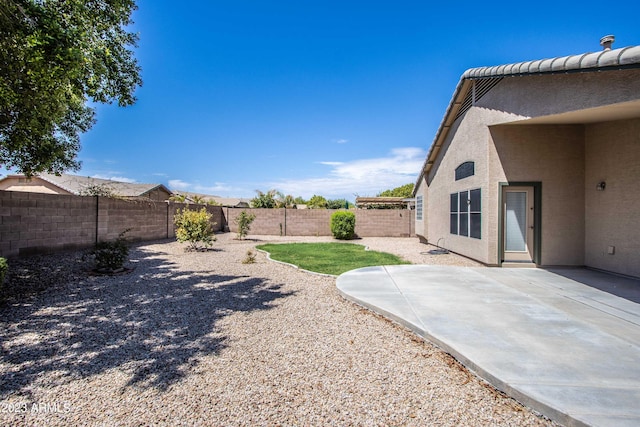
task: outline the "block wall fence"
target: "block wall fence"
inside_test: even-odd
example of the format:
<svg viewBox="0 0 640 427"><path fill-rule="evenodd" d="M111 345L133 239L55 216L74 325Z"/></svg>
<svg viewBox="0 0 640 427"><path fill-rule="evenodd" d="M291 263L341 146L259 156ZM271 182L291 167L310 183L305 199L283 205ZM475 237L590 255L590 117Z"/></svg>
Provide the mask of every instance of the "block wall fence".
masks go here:
<svg viewBox="0 0 640 427"><path fill-rule="evenodd" d="M73 249L89 248L99 241L114 240L123 230L130 229L126 236L129 241L142 241L175 238L174 214L185 205L179 203L142 200L123 200L103 197L60 195L4 191L0 191L0 256L7 257ZM219 206L204 206L212 214L215 232L238 231L234 219L244 210L255 214L256 218L251 227L250 235L323 236L331 236L329 221L333 210L255 209L224 208ZM407 210L356 210L356 233L361 237L404 237L415 236L414 212ZM194 210L202 207L191 205Z"/></svg>
<svg viewBox="0 0 640 427"><path fill-rule="evenodd" d="M233 232L237 232L237 227L234 220L243 210L255 214L256 218L252 224L250 234L263 235L302 236L331 236L330 223L330 217L337 210L319 209L252 209L230 208L224 207L224 215L228 223L227 228ZM351 211L355 213L356 221L355 233L360 237L410 237L415 236L415 211L405 210L388 209L384 210L374 209L369 210L359 209Z"/></svg>

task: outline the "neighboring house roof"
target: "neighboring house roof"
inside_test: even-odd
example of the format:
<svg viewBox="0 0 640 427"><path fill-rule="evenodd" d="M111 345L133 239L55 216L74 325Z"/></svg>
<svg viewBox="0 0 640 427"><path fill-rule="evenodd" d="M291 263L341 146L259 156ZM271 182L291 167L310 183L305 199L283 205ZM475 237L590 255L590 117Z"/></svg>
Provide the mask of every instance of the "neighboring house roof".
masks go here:
<svg viewBox="0 0 640 427"><path fill-rule="evenodd" d="M103 186L107 187L115 194L122 197L143 197L157 189L162 190L169 194L172 194L163 184L145 184L124 182L104 179L65 174L57 175L43 173L34 177L47 182L69 193L76 195L86 195L88 190L94 186ZM10 175L4 178L27 178L22 175Z"/></svg>
<svg viewBox="0 0 640 427"><path fill-rule="evenodd" d="M517 76L563 74L589 72L596 72L610 70L640 68L640 45L614 49L607 49L597 52L501 65L497 66L472 68L465 71L462 75L444 115L414 187L414 196L420 182L424 175L429 172L452 125L471 105L470 96L473 81L480 81L476 91L487 92L503 78Z"/></svg>
<svg viewBox="0 0 640 427"><path fill-rule="evenodd" d="M109 187L116 195L124 197L142 197L157 189L162 190L171 195L171 191L161 184L155 184L133 183L104 179L65 174L59 176L51 174L40 174L38 177L76 195L82 195L86 194L87 190L94 186L102 186Z"/></svg>

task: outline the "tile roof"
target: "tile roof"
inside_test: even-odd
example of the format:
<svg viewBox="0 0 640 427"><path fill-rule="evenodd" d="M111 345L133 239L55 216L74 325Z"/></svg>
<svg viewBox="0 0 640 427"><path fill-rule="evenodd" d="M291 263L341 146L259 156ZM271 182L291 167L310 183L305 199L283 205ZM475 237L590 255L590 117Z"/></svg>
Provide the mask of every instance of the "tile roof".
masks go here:
<svg viewBox="0 0 640 427"><path fill-rule="evenodd" d="M462 75L462 79L470 79L513 76L518 75L552 73L562 73L580 71L589 71L594 69L615 68L632 65L640 65L640 46L631 46L610 50L606 50L590 53L515 63L496 66L472 68L468 70Z"/></svg>
<svg viewBox="0 0 640 427"><path fill-rule="evenodd" d="M82 195L90 186L103 185L110 187L118 196L127 197L137 197L142 196L158 188L163 189L170 194L172 193L161 184L154 184L132 183L96 178L86 177L75 175L63 174L59 176L57 175L43 173L38 175L38 177L67 191L73 194Z"/></svg>
<svg viewBox="0 0 640 427"><path fill-rule="evenodd" d="M547 59L528 61L495 66L471 68L463 73L456 87L451 100L447 108L417 179L414 188L414 195L422 178L432 165L444 139L456 117L456 112L471 86L470 82L479 79L492 79L513 76L584 72L593 72L609 70L632 68L640 68L640 46L631 46L615 49L606 49L596 52Z"/></svg>

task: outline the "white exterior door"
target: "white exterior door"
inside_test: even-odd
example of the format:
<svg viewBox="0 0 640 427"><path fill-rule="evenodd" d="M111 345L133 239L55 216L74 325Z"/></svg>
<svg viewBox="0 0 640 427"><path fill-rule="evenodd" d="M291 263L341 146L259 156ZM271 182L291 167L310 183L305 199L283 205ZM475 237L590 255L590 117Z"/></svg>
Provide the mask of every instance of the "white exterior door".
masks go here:
<svg viewBox="0 0 640 427"><path fill-rule="evenodd" d="M534 251L534 208L533 204L534 198L534 192L533 187L504 187L503 200L503 233L504 239L503 243L504 253L504 262L532 262Z"/></svg>

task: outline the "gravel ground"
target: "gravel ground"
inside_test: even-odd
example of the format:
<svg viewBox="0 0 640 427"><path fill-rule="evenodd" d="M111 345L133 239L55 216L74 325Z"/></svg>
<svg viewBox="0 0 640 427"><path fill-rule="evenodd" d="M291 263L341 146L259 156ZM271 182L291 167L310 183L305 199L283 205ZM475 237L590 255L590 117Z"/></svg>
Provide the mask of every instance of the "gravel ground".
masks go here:
<svg viewBox="0 0 640 427"><path fill-rule="evenodd" d="M14 260L6 288L14 293L0 307L0 425L204 425L369 426L404 425L413 426L504 425L525 426L554 425L478 379L447 354L403 328L343 299L336 290L334 278L310 274L268 260L259 252L255 264L242 264L248 250L260 243L275 241L330 241L330 238L292 238L264 237L239 242L229 233L219 235L212 251L188 253L176 242L155 242L136 245L131 249L131 273L114 276L93 276L85 273L80 253L68 253ZM395 253L415 263L477 265L472 261L453 255L424 255L429 248L415 239L367 238L357 241L373 249Z"/></svg>

